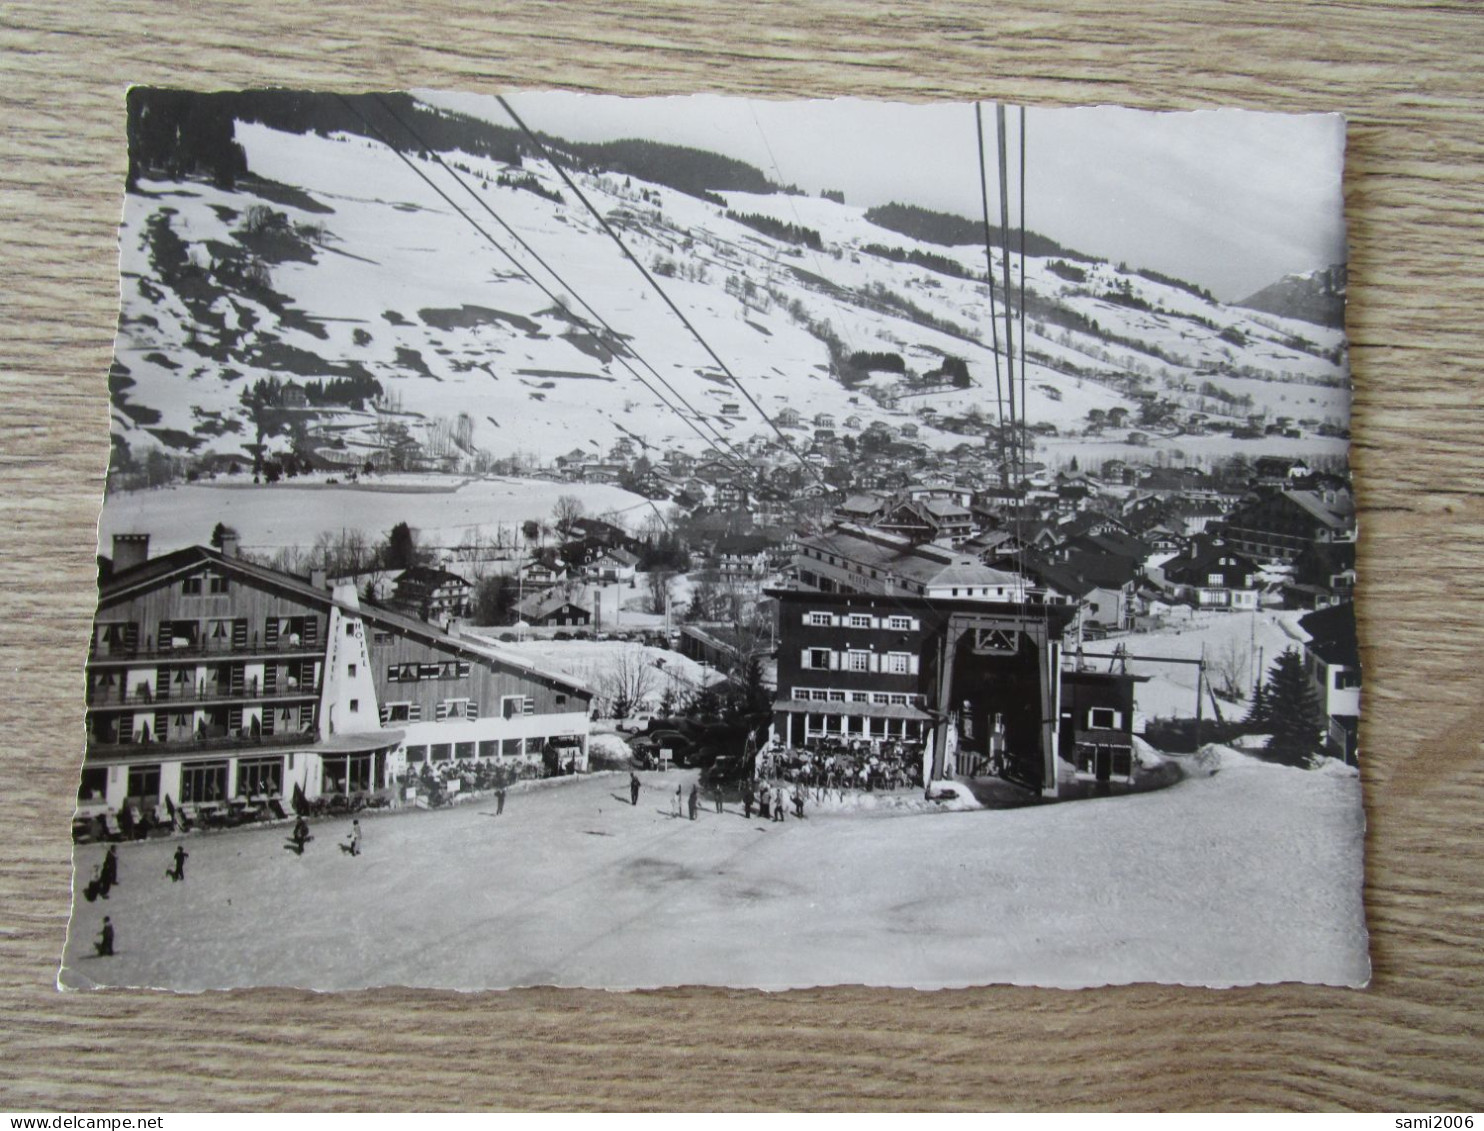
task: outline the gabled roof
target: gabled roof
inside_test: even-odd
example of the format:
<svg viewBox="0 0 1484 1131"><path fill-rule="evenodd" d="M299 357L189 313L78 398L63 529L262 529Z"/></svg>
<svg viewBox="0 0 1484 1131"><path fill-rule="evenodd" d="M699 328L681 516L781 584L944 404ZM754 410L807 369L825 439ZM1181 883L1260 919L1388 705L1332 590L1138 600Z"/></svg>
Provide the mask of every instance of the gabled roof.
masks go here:
<svg viewBox="0 0 1484 1131"><path fill-rule="evenodd" d="M305 579L236 557L228 557L204 546L192 546L155 558L115 576L100 586L100 605L124 600L207 565L228 576L235 576L259 587L284 594L304 603L328 610L337 608L366 622L427 643L439 649L498 664L516 673L531 676L575 693L591 695L589 687L570 676L539 667L488 644L450 635L424 622L366 602L337 600L328 589L317 587Z"/></svg>
<svg viewBox="0 0 1484 1131"><path fill-rule="evenodd" d="M541 617L569 605L586 612L590 612L586 604L586 590L579 590L574 594L559 590L545 590L528 596L516 605L516 611L523 617Z"/></svg>
<svg viewBox="0 0 1484 1131"><path fill-rule="evenodd" d="M1236 569L1255 577L1261 570L1253 560L1237 551L1232 545L1216 539L1202 538L1195 541L1196 553L1168 561L1165 566L1165 577L1173 582L1187 576L1199 580L1214 572L1224 572L1231 568L1217 565L1221 558L1231 558L1237 561Z"/></svg>
<svg viewBox="0 0 1484 1131"><path fill-rule="evenodd" d="M463 577L445 569L428 566L414 566L403 571L397 579L398 588L407 585L435 587L452 584L468 587L470 583Z"/></svg>
<svg viewBox="0 0 1484 1131"><path fill-rule="evenodd" d="M1307 647L1327 664L1360 668L1360 658L1353 603L1347 602L1328 607L1300 618L1298 624L1311 638Z"/></svg>

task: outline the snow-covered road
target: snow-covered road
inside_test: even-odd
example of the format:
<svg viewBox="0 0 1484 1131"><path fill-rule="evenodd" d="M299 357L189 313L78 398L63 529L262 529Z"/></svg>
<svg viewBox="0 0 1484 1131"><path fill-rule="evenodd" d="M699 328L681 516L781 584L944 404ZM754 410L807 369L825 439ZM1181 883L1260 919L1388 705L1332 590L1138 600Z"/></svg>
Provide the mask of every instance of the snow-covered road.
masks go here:
<svg viewBox="0 0 1484 1131"><path fill-rule="evenodd" d="M363 820L366 852L354 858L337 850L349 821L324 821L302 859L285 850L283 827L187 837L187 880L176 885L163 878L175 841L121 845L121 882L107 902L78 903L62 976L64 985L143 985L190 989L260 985L342 988L401 985L470 989L546 984L626 988L699 983L776 988L845 983L931 987L1007 982L1065 986L1136 981L1224 984L1293 980L1359 985L1369 974L1361 898L1363 824L1358 781L1349 771L1293 771L1226 750L1221 770L1154 793L1021 809L906 815L884 812L824 813L776 825L744 820L733 803L719 816L706 801L696 822L670 816L669 792L693 779L683 772L646 774L638 806L628 804L626 776L606 774L511 794L502 817L491 802ZM106 912L117 927L117 956L95 959L90 945ZM77 852L84 880L102 849L88 845Z"/></svg>

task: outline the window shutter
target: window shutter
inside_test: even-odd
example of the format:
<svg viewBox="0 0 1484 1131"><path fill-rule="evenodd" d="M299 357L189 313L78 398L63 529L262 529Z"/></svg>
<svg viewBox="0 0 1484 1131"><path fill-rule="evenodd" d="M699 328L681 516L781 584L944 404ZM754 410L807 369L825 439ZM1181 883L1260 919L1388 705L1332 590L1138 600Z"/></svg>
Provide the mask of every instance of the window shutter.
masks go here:
<svg viewBox="0 0 1484 1131"><path fill-rule="evenodd" d="M408 721L413 722L421 721L421 703L412 703L408 709Z"/></svg>
<svg viewBox="0 0 1484 1131"><path fill-rule="evenodd" d="M829 654L829 670L839 670L840 666L841 657L839 652L831 650Z"/></svg>
<svg viewBox="0 0 1484 1131"><path fill-rule="evenodd" d="M465 714L467 719L479 719L478 705L475 701L471 700L466 703Z"/></svg>
<svg viewBox="0 0 1484 1131"><path fill-rule="evenodd" d="M807 648L802 650L801 655L801 668L806 669L811 669L810 651Z"/></svg>
<svg viewBox="0 0 1484 1131"><path fill-rule="evenodd" d="M527 715L534 714L534 699L531 697L525 697L523 701L523 713Z"/></svg>
<svg viewBox="0 0 1484 1131"><path fill-rule="evenodd" d="M379 708L379 717L380 725L386 726L390 719L390 707L383 703Z"/></svg>
<svg viewBox="0 0 1484 1131"><path fill-rule="evenodd" d="M919 674L919 657L915 654L909 654L908 659L908 674L914 675Z"/></svg>

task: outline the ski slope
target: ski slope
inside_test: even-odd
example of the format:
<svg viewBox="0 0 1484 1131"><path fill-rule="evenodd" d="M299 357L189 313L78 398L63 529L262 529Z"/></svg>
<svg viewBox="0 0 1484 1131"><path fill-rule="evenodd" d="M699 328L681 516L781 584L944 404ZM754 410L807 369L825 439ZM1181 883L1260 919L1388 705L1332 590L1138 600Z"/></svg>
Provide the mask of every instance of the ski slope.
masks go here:
<svg viewBox="0 0 1484 1131"><path fill-rule="evenodd" d="M1145 981L1223 986L1290 981L1359 986L1370 976L1361 895L1364 823L1357 775L1339 766L1308 772L1262 762L1227 748L1210 748L1186 779L1163 791L1027 808L895 815L892 810L820 813L778 824L744 820L733 800L719 816L706 801L696 822L671 818L669 795L693 780L687 772L645 773L639 805L630 806L625 775L609 773L515 789L499 818L489 802L363 819L363 856L340 853L350 822L325 819L302 859L283 849L286 827L191 835L185 883L163 878L175 843L166 839L120 846L120 884L107 902L76 902L60 979L64 987L149 986L191 991L244 986L297 986L326 990L398 985L468 990L539 985L633 988L701 984L772 989L839 984L929 988L999 983L1068 987ZM117 927L117 956L97 959L90 947L106 912ZM76 851L76 873L85 882L103 849L88 845Z"/></svg>

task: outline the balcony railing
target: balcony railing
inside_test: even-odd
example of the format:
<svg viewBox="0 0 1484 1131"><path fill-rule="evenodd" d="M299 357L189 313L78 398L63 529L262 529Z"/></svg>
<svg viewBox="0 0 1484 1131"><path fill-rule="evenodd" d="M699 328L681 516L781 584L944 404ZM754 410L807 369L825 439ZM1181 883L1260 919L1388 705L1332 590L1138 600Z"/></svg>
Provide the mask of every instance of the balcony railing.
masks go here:
<svg viewBox="0 0 1484 1131"><path fill-rule="evenodd" d="M309 642L282 639L275 645L265 645L255 641L236 646L219 641L206 641L167 647L147 644L131 649L121 645L91 646L88 659L90 663L121 663L151 660L162 661L221 658L240 660L283 658L316 658L324 655L325 645L323 641Z"/></svg>
<svg viewBox="0 0 1484 1131"><path fill-rule="evenodd" d="M249 685L239 689L215 687L200 688L194 687L177 688L171 687L163 694L140 687L128 692L122 687L88 689L86 701L88 706L96 708L119 707L150 707L167 710L176 705L187 704L195 706L229 703L317 699L320 693L319 687L311 683L298 687L283 687L269 690L262 687Z"/></svg>
<svg viewBox="0 0 1484 1131"><path fill-rule="evenodd" d="M201 752L283 748L293 746L311 746L319 740L318 729L311 728L304 731L253 736L240 733L216 734L182 740L161 740L153 734L148 742L132 740L122 742L91 735L87 743L87 759L95 761L135 759L152 756L176 756Z"/></svg>

